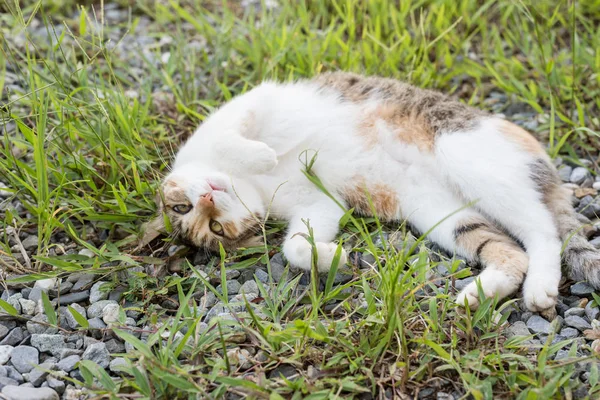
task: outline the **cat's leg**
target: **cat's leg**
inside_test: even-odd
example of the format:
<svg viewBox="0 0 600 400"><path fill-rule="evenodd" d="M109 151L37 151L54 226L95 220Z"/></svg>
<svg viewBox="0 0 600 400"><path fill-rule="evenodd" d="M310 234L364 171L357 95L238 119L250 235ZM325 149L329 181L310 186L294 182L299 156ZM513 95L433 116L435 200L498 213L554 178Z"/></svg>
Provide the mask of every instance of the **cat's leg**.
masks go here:
<svg viewBox="0 0 600 400"><path fill-rule="evenodd" d="M248 139L240 135L230 134L232 135L225 135L212 145L212 159L217 167L234 175L264 174L270 171L277 166L278 161L276 152L266 144L259 141Z"/></svg>
<svg viewBox="0 0 600 400"><path fill-rule="evenodd" d="M476 281L480 283L485 296L503 298L515 292L523 281L528 265L528 256L514 240L500 230L472 207L465 208L465 203L441 182L432 177L426 177L422 172L419 179L420 185L410 185L402 200L402 208L410 223L421 232L426 232L435 226L433 230L428 234L428 238L450 251L454 251L469 260L477 260L484 266L484 270L477 276L476 280L463 289L457 297L457 304L464 305L466 300L471 308L477 307L479 303Z"/></svg>
<svg viewBox="0 0 600 400"><path fill-rule="evenodd" d="M322 193L315 193L305 205L296 205L290 212L291 216L287 234L283 246L283 253L290 264L301 269L310 270L312 263L312 247L307 238L309 233L306 221L312 230L318 259L317 266L320 273L330 270L338 245L332 242L339 230L339 221L344 212L336 203ZM344 265L347 259L346 252L341 248L342 253L338 265Z"/></svg>
<svg viewBox="0 0 600 400"><path fill-rule="evenodd" d="M436 144L436 153L439 170L444 172L449 182L457 186L464 197L469 200L477 201L476 207L497 221L523 243L529 257L529 267L524 285L524 302L531 311L543 311L551 308L555 305L561 273L560 264L561 243L553 217L544 203L535 169L537 165L543 164L548 165L549 161L543 149L535 140L519 128L498 119L483 120L477 128L471 131L447 134L440 137Z"/></svg>

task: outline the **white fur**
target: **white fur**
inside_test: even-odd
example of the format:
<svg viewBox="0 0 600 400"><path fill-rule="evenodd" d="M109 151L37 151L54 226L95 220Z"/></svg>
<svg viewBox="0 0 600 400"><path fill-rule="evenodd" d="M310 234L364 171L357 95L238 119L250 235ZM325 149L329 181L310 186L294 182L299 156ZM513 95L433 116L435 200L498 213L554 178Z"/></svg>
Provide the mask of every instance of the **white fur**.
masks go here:
<svg viewBox="0 0 600 400"><path fill-rule="evenodd" d="M338 231L338 222L344 211L306 179L300 159L318 153L313 170L333 195L360 174L367 182L382 182L398 191L401 211L396 218L406 218L423 233L438 224L428 237L446 248L462 252L455 244L453 234L457 221L462 218L482 214L499 222L524 243L531 261L524 289L525 302L531 310L541 310L554 305L560 273L560 245L552 218L530 181L528 166L535 158L499 133L498 118L482 119L475 130L441 135L432 153L421 152L416 146L400 142L392 130L382 121L376 122L378 143L370 149L358 133L362 114L377 103L359 105L341 101L335 93L321 90L309 82L284 84L265 83L228 103L208 118L178 153L174 166L174 173L192 174L202 180L214 174L228 174L233 190L227 193L230 208L237 210L236 218L248 211L263 213L271 202L271 215L290 221L289 230L283 249L285 256L295 266L307 269L311 264L311 248L305 237L307 220L313 230L319 259L318 268L323 271L330 267L336 247L332 243ZM519 287L508 277L493 268L479 276L486 295L505 296ZM476 287L473 283L460 294L458 301L476 302ZM458 211L471 201L476 201L475 207ZM244 206L233 206L238 196Z"/></svg>

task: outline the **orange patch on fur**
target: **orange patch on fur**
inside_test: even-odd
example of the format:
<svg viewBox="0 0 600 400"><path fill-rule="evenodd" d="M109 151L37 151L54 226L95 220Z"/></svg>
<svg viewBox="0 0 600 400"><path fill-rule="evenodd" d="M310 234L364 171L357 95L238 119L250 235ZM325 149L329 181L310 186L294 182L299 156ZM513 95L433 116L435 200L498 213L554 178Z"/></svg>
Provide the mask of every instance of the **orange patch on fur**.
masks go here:
<svg viewBox="0 0 600 400"><path fill-rule="evenodd" d="M435 142L435 136L431 128L422 117L414 113L406 114L395 104L386 103L379 106L372 112L366 115L360 127L359 134L365 139L368 146L372 147L378 142L377 122L382 121L391 129L395 132L396 136L400 141L417 146L420 150L427 151L431 151Z"/></svg>
<svg viewBox="0 0 600 400"><path fill-rule="evenodd" d="M395 191L387 185L379 183L371 184L366 184L361 178L357 185L348 187L343 191L342 195L346 201L349 207L354 208L357 213L368 216L373 215L371 206L369 200L368 195L370 196L372 205L378 217L388 221L399 219L399 203L397 195Z"/></svg>
<svg viewBox="0 0 600 400"><path fill-rule="evenodd" d="M508 121L502 120L499 124L499 131L516 144L526 151L535 155L544 155L546 154L540 143L528 132L519 126Z"/></svg>

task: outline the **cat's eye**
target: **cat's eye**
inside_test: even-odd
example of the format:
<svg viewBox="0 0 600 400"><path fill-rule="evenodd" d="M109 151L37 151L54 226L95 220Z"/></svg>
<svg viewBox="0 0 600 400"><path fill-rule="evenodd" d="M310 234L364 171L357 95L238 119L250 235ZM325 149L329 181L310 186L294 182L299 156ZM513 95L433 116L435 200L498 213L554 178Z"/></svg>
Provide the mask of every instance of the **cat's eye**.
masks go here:
<svg viewBox="0 0 600 400"><path fill-rule="evenodd" d="M216 234L221 236L225 233L224 232L222 224L217 221L213 220L211 220L209 226L211 231Z"/></svg>
<svg viewBox="0 0 600 400"><path fill-rule="evenodd" d="M187 214L192 208L192 206L188 204L179 204L172 207L172 209L176 212L180 214Z"/></svg>

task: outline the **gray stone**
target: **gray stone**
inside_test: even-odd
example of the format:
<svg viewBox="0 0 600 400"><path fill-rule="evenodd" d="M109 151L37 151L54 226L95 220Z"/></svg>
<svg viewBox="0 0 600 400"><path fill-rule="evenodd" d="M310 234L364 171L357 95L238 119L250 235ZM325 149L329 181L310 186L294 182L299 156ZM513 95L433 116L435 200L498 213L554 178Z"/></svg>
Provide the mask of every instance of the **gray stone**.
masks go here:
<svg viewBox="0 0 600 400"><path fill-rule="evenodd" d="M128 365L127 361L123 358L119 357L112 360L109 365L109 368L111 372L119 374L120 373L126 368L128 367Z"/></svg>
<svg viewBox="0 0 600 400"><path fill-rule="evenodd" d="M93 337L97 339L101 339L104 335L103 330L107 328L107 326L103 321L102 319L98 318L93 318L89 320L88 319L89 327L89 331Z"/></svg>
<svg viewBox="0 0 600 400"><path fill-rule="evenodd" d="M87 288L93 281L95 277L95 275L91 274L82 274L77 281L76 281L71 289L72 292L77 292Z"/></svg>
<svg viewBox="0 0 600 400"><path fill-rule="evenodd" d="M594 307L591 306L592 302L588 302L585 308L585 313L589 321L593 321L593 320L598 318L598 316L600 313L600 309L598 306Z"/></svg>
<svg viewBox="0 0 600 400"><path fill-rule="evenodd" d="M9 345L0 345L0 364L2 365L6 364L11 357L11 355L14 349L14 347Z"/></svg>
<svg viewBox="0 0 600 400"><path fill-rule="evenodd" d="M37 304L40 299L41 301L41 295L42 289L39 287L33 287L29 295L28 299L35 302Z"/></svg>
<svg viewBox="0 0 600 400"><path fill-rule="evenodd" d="M238 269L227 269L225 272L226 281L235 279L239 277L241 273L240 272Z"/></svg>
<svg viewBox="0 0 600 400"><path fill-rule="evenodd" d="M90 360L94 362L103 368L108 368L110 361L110 354L107 349L105 343L96 343L88 346L83 355L82 359L86 360Z"/></svg>
<svg viewBox="0 0 600 400"><path fill-rule="evenodd" d="M19 384L16 380L12 379L11 378L2 376L1 378L0 376L0 388L4 388L6 386L18 386Z"/></svg>
<svg viewBox="0 0 600 400"><path fill-rule="evenodd" d="M570 177L570 182L580 185L584 183L586 179L590 179L592 178L590 172L585 168L581 167L577 167L573 169L573 170Z"/></svg>
<svg viewBox="0 0 600 400"><path fill-rule="evenodd" d="M65 342L64 336L57 334L33 334L31 337L31 345L36 348L41 352L48 352L52 354L57 356L60 354L60 350L66 347L69 347Z"/></svg>
<svg viewBox="0 0 600 400"><path fill-rule="evenodd" d="M64 312L63 312L68 325L71 329L75 329L80 326L71 312L68 308L64 308ZM85 308L78 304L72 304L71 307L85 318L86 318L87 314Z"/></svg>
<svg viewBox="0 0 600 400"><path fill-rule="evenodd" d="M297 374L296 370L293 366L284 364L276 368L270 373L269 378L272 379L278 378L281 379L281 377L288 379L293 376Z"/></svg>
<svg viewBox="0 0 600 400"><path fill-rule="evenodd" d="M107 299L109 295L109 291L102 291L101 288L104 285L108 283L103 281L99 281L95 283L94 284L90 290L90 303L95 303L102 300L106 300Z"/></svg>
<svg viewBox="0 0 600 400"><path fill-rule="evenodd" d="M57 364L57 368L60 370L67 372L67 373L75 369L77 364L81 359L78 355L72 355L60 360Z"/></svg>
<svg viewBox="0 0 600 400"><path fill-rule="evenodd" d="M214 318L218 316L229 315L230 315L230 311L229 310L225 305L224 303L220 302L219 302L213 306L206 315L205 317L205 321L203 321L207 323L209 322Z"/></svg>
<svg viewBox="0 0 600 400"><path fill-rule="evenodd" d="M0 339L3 339L9 332L9 328L3 325L0 325Z"/></svg>
<svg viewBox="0 0 600 400"><path fill-rule="evenodd" d="M235 280L229 280L231 281L226 281L226 283L227 291L228 295L234 295L238 293L240 289L241 286L239 282ZM222 285L220 285L215 289L222 295L223 291Z"/></svg>
<svg viewBox="0 0 600 400"><path fill-rule="evenodd" d="M565 318L565 321L564 321L566 325L577 329L581 331L592 328L589 322L588 322L584 319L582 317L576 316L572 316Z"/></svg>
<svg viewBox="0 0 600 400"><path fill-rule="evenodd" d="M47 384L48 382L48 387L49 387L53 389L58 393L60 394L64 393L65 389L66 386L64 382L49 375L46 379Z"/></svg>
<svg viewBox="0 0 600 400"><path fill-rule="evenodd" d="M561 179L564 183L570 182L570 177L573 170L573 168L567 165L562 165L558 168L558 172Z"/></svg>
<svg viewBox="0 0 600 400"><path fill-rule="evenodd" d="M36 387L38 387L44 383L50 371L56 370L56 363L50 362L44 362L37 367L32 370L29 374L29 381Z"/></svg>
<svg viewBox="0 0 600 400"><path fill-rule="evenodd" d="M47 333L49 334L58 332L58 328L52 327L47 326L48 320L46 314L40 313L35 316L30 320L26 323L27 329L31 334L38 334ZM42 323L36 323L40 321Z"/></svg>
<svg viewBox="0 0 600 400"><path fill-rule="evenodd" d="M530 334L529 329L528 329L526 324L522 321L517 321L506 329L505 331L505 335L508 339L509 338L516 336L530 336Z"/></svg>
<svg viewBox="0 0 600 400"><path fill-rule="evenodd" d="M469 284L475 280L475 278L474 276L463 279L457 280L455 282L455 289L459 291L463 289Z"/></svg>
<svg viewBox="0 0 600 400"><path fill-rule="evenodd" d="M259 281L263 283L268 283L269 281L269 276L267 272L262 269L257 269L254 274Z"/></svg>
<svg viewBox="0 0 600 400"><path fill-rule="evenodd" d="M573 307L575 308L571 308L564 313L564 317L566 318L572 316L576 316L583 317L581 316L585 315L585 309L580 307Z"/></svg>
<svg viewBox="0 0 600 400"><path fill-rule="evenodd" d="M59 395L52 389L48 387L40 388L33 388L21 386L6 386L2 389L2 393L8 400L60 400Z"/></svg>
<svg viewBox="0 0 600 400"><path fill-rule="evenodd" d="M576 329L569 327L565 327L567 328L563 328L560 332L560 336L564 337L566 339L574 339L578 337L579 335L579 331Z"/></svg>
<svg viewBox="0 0 600 400"><path fill-rule="evenodd" d="M11 361L16 370L20 373L25 373L29 372L33 369L35 365L39 364L39 351L35 348L30 346L26 346L18 346L14 348Z"/></svg>
<svg viewBox="0 0 600 400"><path fill-rule="evenodd" d="M102 320L107 324L114 323L118 322L119 318L120 308L118 304L108 304L103 308L102 315Z"/></svg>
<svg viewBox="0 0 600 400"><path fill-rule="evenodd" d="M594 288L588 284L584 282L579 282L571 286L570 290L572 295L579 296L586 296L590 295L595 292Z"/></svg>
<svg viewBox="0 0 600 400"><path fill-rule="evenodd" d="M25 238L22 242L23 247L27 250L32 250L37 249L39 241L38 237L35 235L30 235Z"/></svg>
<svg viewBox="0 0 600 400"><path fill-rule="evenodd" d="M17 293L9 297L6 301L17 310L18 314L22 314L22 310L21 305L19 301L22 297L21 293Z"/></svg>
<svg viewBox="0 0 600 400"><path fill-rule="evenodd" d="M259 295L259 289L257 283L253 280L248 280L240 287L239 292L241 294L250 294Z"/></svg>
<svg viewBox="0 0 600 400"><path fill-rule="evenodd" d="M98 317L100 317L104 308L105 307L109 304L119 304L115 301L111 300L102 300L92 304L88 307L87 313L87 317L90 319Z"/></svg>
<svg viewBox="0 0 600 400"><path fill-rule="evenodd" d="M108 340L110 341L105 342L107 350L112 354L120 353L124 353L125 351L125 344L115 339Z"/></svg>
<svg viewBox="0 0 600 400"><path fill-rule="evenodd" d="M23 314L28 315L33 315L35 314L35 310L36 304L34 301L23 298L22 297L19 301L21 308Z"/></svg>
<svg viewBox="0 0 600 400"><path fill-rule="evenodd" d="M270 259L271 275L275 282L279 282L284 274L285 268L285 262L282 253L277 253Z"/></svg>
<svg viewBox="0 0 600 400"><path fill-rule="evenodd" d="M76 349L63 348L59 353L58 358L61 360L65 358L73 355L77 355L80 356L83 352L83 350L78 350L77 348L80 348L83 346L83 339L78 339L77 343L79 343Z"/></svg>
<svg viewBox="0 0 600 400"><path fill-rule="evenodd" d="M5 368L8 377L15 380L20 383L20 384L24 382L24 378L23 377L14 367L10 366L7 366L3 368Z"/></svg>
<svg viewBox="0 0 600 400"><path fill-rule="evenodd" d="M24 340L24 336L23 331L21 327L17 327L12 330L9 333L1 342L0 340L0 345L9 345L14 346L20 343Z"/></svg>
<svg viewBox="0 0 600 400"><path fill-rule="evenodd" d="M81 302L85 301L89 298L90 294L89 290L84 290L86 291L77 292L73 292L60 297L59 296L58 303L60 305L72 305L72 304Z"/></svg>
<svg viewBox="0 0 600 400"><path fill-rule="evenodd" d="M60 283L60 284L58 288L53 288L49 289L48 294L53 298L57 297L60 295L64 295L68 293L71 289L73 287L73 283L68 281Z"/></svg>
<svg viewBox="0 0 600 400"><path fill-rule="evenodd" d="M546 334L546 335L550 334L552 330L550 322L538 315L534 315L529 318L527 322L527 326L532 333L541 334Z"/></svg>

